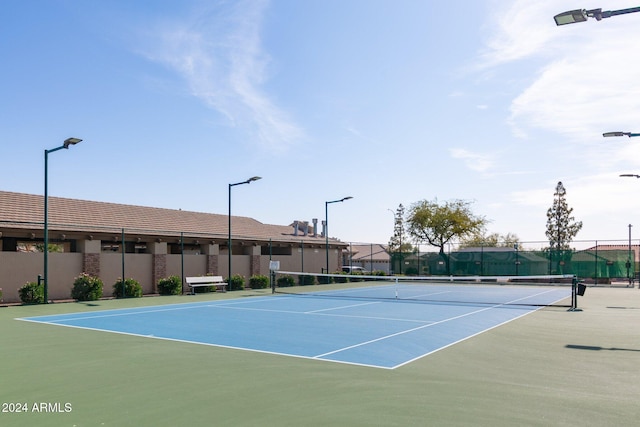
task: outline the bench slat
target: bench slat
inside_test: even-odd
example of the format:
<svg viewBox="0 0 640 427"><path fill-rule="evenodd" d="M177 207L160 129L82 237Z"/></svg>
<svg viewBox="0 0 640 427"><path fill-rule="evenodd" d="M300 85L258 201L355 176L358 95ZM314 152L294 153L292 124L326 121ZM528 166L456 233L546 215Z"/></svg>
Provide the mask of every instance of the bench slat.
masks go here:
<svg viewBox="0 0 640 427"><path fill-rule="evenodd" d="M188 284L210 283L225 283L222 277L223 276L201 276L197 277L186 277L185 279Z"/></svg>
<svg viewBox="0 0 640 427"><path fill-rule="evenodd" d="M224 281L222 276L200 276L196 277L186 277L185 280L192 289L192 294L195 293L195 287L211 286L215 286L217 291L226 292L226 287L227 283Z"/></svg>

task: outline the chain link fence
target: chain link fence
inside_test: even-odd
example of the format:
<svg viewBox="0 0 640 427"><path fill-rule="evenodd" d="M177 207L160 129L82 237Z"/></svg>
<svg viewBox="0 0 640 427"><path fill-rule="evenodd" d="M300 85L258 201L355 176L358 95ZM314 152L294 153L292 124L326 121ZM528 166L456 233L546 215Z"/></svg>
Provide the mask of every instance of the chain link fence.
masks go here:
<svg viewBox="0 0 640 427"><path fill-rule="evenodd" d="M569 250L556 250L548 248L550 242L520 242L516 245L497 247L462 247L456 244L447 245L441 253L437 247L425 245L413 245L412 251L390 251L386 245L363 243L351 243L344 260L344 264L361 266L369 270L382 270L388 273L410 275L438 275L521 276L559 274L572 274L587 282L603 284L622 279L632 281L637 278L639 266L640 241L583 241L571 242L576 248ZM383 253L375 251L374 247L383 247L388 250ZM387 266L383 263L386 256Z"/></svg>

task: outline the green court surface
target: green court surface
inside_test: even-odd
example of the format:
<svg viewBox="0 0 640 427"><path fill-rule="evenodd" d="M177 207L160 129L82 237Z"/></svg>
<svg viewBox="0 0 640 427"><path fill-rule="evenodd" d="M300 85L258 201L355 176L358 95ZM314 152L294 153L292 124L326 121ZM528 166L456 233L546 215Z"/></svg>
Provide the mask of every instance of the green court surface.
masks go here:
<svg viewBox="0 0 640 427"><path fill-rule="evenodd" d="M13 320L22 317L238 297L245 298L258 293L249 291L174 297L154 297L122 301L112 300L89 303L58 303L49 305L0 307L0 426L20 426L448 426L634 426L640 418L640 289L624 288L588 288L585 296L578 299L582 311L568 312L566 308L546 308L456 344L394 370L380 369L131 336ZM234 328L240 325L220 324L211 328Z"/></svg>

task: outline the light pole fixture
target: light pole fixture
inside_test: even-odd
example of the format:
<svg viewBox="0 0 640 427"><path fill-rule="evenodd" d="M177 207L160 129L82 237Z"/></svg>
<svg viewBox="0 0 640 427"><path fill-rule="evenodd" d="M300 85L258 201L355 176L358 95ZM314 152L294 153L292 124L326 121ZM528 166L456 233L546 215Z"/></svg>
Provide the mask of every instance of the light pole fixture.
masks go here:
<svg viewBox="0 0 640 427"><path fill-rule="evenodd" d="M326 273L329 274L329 251L328 228L328 205L332 203L344 202L345 201L353 198L352 196L348 196L338 200L328 201L325 202L325 237L326 259Z"/></svg>
<svg viewBox="0 0 640 427"><path fill-rule="evenodd" d="M573 10L561 13L554 16L555 23L559 26L569 24L584 22L589 18L595 18L597 21L614 16L636 12L640 12L640 7L634 7L625 9L609 11L602 11L602 8L587 10L583 9Z"/></svg>
<svg viewBox="0 0 640 427"><path fill-rule="evenodd" d="M603 137L618 137L625 136L632 137L636 137L640 136L640 133L623 132L619 131L614 131L616 132L609 132L603 133Z"/></svg>
<svg viewBox="0 0 640 427"><path fill-rule="evenodd" d="M640 175L636 174L622 174L618 176L623 177L631 177L640 178Z"/></svg>
<svg viewBox="0 0 640 427"><path fill-rule="evenodd" d="M48 227L48 154L63 149L68 149L70 145L74 145L82 141L82 139L76 138L67 138L63 143L63 145L49 150L44 149L44 158L45 162L44 169L44 249L44 303L48 304L48 254L49 250Z"/></svg>
<svg viewBox="0 0 640 427"><path fill-rule="evenodd" d="M633 259L633 264L632 263L631 252L632 254L631 234L632 224L627 225L629 229L628 250L628 260L626 265L627 269L627 277L629 282L628 286L632 286L633 288L633 283L632 276L635 276L635 255ZM633 270L631 270L631 269L632 264L634 266Z"/></svg>
<svg viewBox="0 0 640 427"><path fill-rule="evenodd" d="M245 181L234 183L228 185L228 285L228 289L231 290L232 264L232 234L231 211L231 190L233 186L241 185L250 183L262 179L258 175L250 178Z"/></svg>

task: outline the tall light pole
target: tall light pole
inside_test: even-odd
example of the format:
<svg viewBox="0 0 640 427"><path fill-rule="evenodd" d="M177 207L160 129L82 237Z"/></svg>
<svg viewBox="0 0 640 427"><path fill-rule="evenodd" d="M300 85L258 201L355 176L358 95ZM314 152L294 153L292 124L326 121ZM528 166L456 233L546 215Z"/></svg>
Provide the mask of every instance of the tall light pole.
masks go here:
<svg viewBox="0 0 640 427"><path fill-rule="evenodd" d="M44 303L48 304L48 254L49 250L48 227L48 154L63 149L68 149L69 145L74 145L82 141L82 139L76 138L67 138L63 143L63 145L53 149L48 150L44 149L44 159L45 163L44 168L44 243Z"/></svg>
<svg viewBox="0 0 640 427"><path fill-rule="evenodd" d="M558 26L575 23L584 22L589 18L595 18L597 21L614 16L636 12L640 12L640 7L634 7L625 9L610 11L602 11L602 8L587 10L583 9L573 10L561 13L554 16L554 20Z"/></svg>
<svg viewBox="0 0 640 427"><path fill-rule="evenodd" d="M325 237L326 259L326 273L329 274L329 248L328 233L329 235L328 226L328 205L332 203L344 202L345 201L353 198L352 196L348 196L341 199L332 201L325 201Z"/></svg>
<svg viewBox="0 0 640 427"><path fill-rule="evenodd" d="M633 260L633 264L632 264L631 251L632 253L631 234L632 224L628 224L629 230L629 237L628 252L627 273L628 278L630 287L631 286L633 286L632 276L631 272L635 273L635 255ZM633 270L630 269L632 265L634 266Z"/></svg>
<svg viewBox="0 0 640 427"><path fill-rule="evenodd" d="M231 190L233 186L241 185L245 184L249 184L262 178L258 176L254 176L245 181L231 184L228 185L228 287L231 291L232 265L232 234L231 211Z"/></svg>

